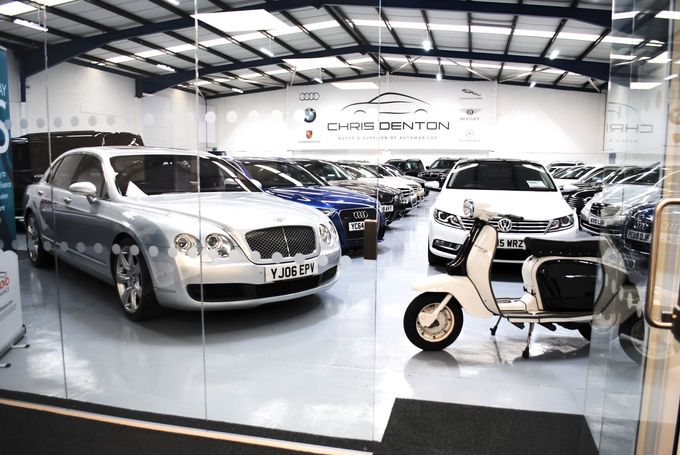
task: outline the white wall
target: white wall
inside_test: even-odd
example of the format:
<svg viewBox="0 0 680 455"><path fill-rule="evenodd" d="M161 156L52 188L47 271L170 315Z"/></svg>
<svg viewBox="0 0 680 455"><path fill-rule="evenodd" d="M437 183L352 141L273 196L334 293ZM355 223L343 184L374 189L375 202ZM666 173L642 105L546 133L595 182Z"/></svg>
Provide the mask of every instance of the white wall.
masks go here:
<svg viewBox="0 0 680 455"><path fill-rule="evenodd" d="M605 122L606 96L602 94L578 92L504 85L500 84L498 94L496 151L490 156L525 158L545 162L561 159L579 159L589 162L604 162L606 158L603 148Z"/></svg>
<svg viewBox="0 0 680 455"><path fill-rule="evenodd" d="M90 68L64 63L30 77L27 82L27 100L24 107L24 115L21 114L18 61L12 56L9 61L9 68L13 137L28 133L47 131L48 123L51 131L81 130L124 131L141 134L146 145L194 149L198 146L203 150L206 141L205 114L205 103L203 99L197 104L197 98L191 93L170 89L140 99L135 97L135 85L133 79ZM198 144L197 128L201 131L200 144ZM198 115L200 122L195 121Z"/></svg>
<svg viewBox="0 0 680 455"><path fill-rule="evenodd" d="M495 150L382 150L378 141L367 144L365 148L344 150L290 150L288 143L287 120L288 90L248 95L233 96L208 101L209 110L214 110L216 118L216 132L214 145L235 155L290 156L329 157L343 159L383 160L392 157L419 157L427 164L442 156L454 156L477 157L481 156L526 158L545 163L559 159L580 159L590 162L603 162L606 158L603 147L606 96L602 94L499 85L497 94ZM438 82L419 79L415 83L434 84Z"/></svg>

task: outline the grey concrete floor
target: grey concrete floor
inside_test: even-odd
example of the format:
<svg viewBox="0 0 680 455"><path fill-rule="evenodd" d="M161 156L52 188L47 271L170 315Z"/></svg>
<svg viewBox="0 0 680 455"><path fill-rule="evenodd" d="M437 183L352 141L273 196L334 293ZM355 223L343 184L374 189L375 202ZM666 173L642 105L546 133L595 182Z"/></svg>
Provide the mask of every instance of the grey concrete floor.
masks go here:
<svg viewBox="0 0 680 455"><path fill-rule="evenodd" d="M589 367L589 344L575 331L537 329L531 349L532 359L521 359L527 332L502 322L495 338L488 331L495 321L466 317L461 337L443 352L422 352L410 344L403 333L402 319L405 308L416 293L410 289L414 281L429 274L442 272L427 265L427 213L436 193L420 207L391 225L379 249L378 261L368 261L357 256L341 269L340 281L327 292L304 299L247 310L204 313L173 312L152 322L136 323L127 320L119 308L114 288L91 278L66 265L55 268L33 269L25 258L20 261L23 308L31 348L11 351L1 360L13 363L11 368L0 371L0 388L24 391L146 411L333 436L381 440L395 397L512 408L582 414L587 407L587 396L591 396L590 408L616 416L628 414L631 400L637 400L640 370L614 343L606 346L611 358L605 366ZM519 265L497 265L493 272L493 287L498 296L520 296L522 291ZM607 393L586 393L590 382Z"/></svg>

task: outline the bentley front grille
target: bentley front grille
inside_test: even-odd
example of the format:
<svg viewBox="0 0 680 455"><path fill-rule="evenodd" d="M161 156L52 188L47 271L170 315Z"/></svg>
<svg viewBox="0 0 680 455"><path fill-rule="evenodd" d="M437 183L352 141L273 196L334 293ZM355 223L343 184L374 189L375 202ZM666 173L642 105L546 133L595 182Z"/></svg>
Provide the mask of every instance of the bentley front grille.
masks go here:
<svg viewBox="0 0 680 455"><path fill-rule="evenodd" d="M283 226L281 227L269 228L251 231L246 234L246 240L250 248L254 252L259 252L261 259L271 259L274 253L280 253L284 258L289 257L293 257L297 254L307 255L313 253L316 249L316 238L313 228L306 226Z"/></svg>

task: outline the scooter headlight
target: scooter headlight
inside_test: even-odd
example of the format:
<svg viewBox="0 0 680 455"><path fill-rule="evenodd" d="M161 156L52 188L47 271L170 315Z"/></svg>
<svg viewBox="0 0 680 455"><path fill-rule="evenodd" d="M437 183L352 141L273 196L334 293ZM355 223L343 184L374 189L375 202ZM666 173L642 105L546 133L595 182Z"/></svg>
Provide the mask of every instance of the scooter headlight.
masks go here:
<svg viewBox="0 0 680 455"><path fill-rule="evenodd" d="M470 199L466 199L464 202L463 207L463 212L464 216L468 218L472 218L474 215L475 208L474 203L474 201Z"/></svg>
<svg viewBox="0 0 680 455"><path fill-rule="evenodd" d="M465 229L456 215L452 214L436 209L434 211L434 217L435 221L441 224L458 229Z"/></svg>

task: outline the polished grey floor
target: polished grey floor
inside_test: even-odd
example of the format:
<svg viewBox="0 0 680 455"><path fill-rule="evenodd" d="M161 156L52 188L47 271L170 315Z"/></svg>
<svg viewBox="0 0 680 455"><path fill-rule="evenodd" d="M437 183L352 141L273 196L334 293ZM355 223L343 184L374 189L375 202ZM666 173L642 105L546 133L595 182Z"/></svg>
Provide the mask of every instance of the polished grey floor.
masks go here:
<svg viewBox="0 0 680 455"><path fill-rule="evenodd" d="M589 345L577 332L562 329L552 332L538 327L531 349L532 359L521 359L527 332L503 322L494 338L488 329L496 321L466 317L462 335L449 349L441 352L421 352L407 341L402 328L403 311L416 293L410 289L415 280L438 271L426 264L427 212L435 194L428 202L392 225L380 246L378 261L367 261L357 256L344 260L339 281L330 291L310 298L248 310L206 313L204 322L200 313L173 312L155 321L136 323L127 320L119 309L114 289L60 263L57 268L33 269L25 258L20 262L22 294L29 350L12 350L2 359L13 367L0 371L0 388L25 391L134 409L333 436L377 440L381 438L395 397L400 397L480 405L582 414L587 407L596 414L603 408L610 417L630 417L631 401L638 401L640 368L626 357L617 344L602 340L602 349L611 354L606 363L589 363ZM494 268L493 285L498 296L521 296L520 266L501 265Z"/></svg>

